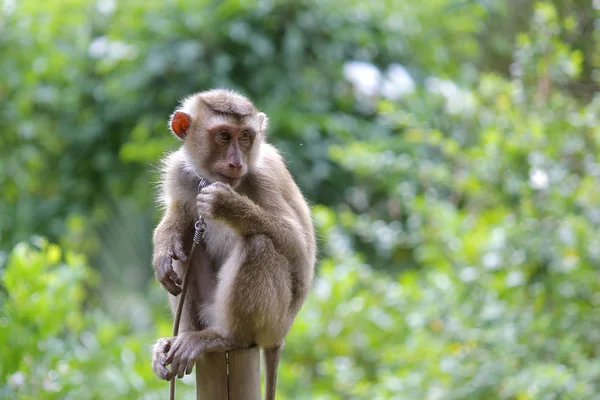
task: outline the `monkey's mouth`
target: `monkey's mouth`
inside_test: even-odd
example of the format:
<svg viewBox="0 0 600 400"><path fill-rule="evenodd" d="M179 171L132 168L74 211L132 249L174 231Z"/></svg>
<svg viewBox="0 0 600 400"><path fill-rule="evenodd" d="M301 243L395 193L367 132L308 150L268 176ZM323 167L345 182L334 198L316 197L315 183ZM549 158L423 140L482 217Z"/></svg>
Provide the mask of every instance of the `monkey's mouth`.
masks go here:
<svg viewBox="0 0 600 400"><path fill-rule="evenodd" d="M237 185L240 181L241 177L230 177L226 175L216 172L217 180L222 182L228 184L233 187Z"/></svg>

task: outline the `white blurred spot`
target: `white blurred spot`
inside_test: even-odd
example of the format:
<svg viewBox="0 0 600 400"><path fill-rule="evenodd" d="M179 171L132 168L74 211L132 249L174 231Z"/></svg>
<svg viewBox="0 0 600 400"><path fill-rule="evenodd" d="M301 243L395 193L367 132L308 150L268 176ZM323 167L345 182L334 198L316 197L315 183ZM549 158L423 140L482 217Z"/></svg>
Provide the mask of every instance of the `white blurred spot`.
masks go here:
<svg viewBox="0 0 600 400"><path fill-rule="evenodd" d="M93 39L88 49L88 54L93 58L99 58L103 56L107 52L108 44L108 40L105 36L101 36Z"/></svg>
<svg viewBox="0 0 600 400"><path fill-rule="evenodd" d="M403 96L414 92L415 88L415 84L408 72L401 64L393 63L388 68L381 90L381 94L385 97L391 100L397 100Z"/></svg>
<svg viewBox="0 0 600 400"><path fill-rule="evenodd" d="M101 13L105 15L109 15L113 13L116 8L116 1L114 0L99 0L96 5L97 10Z"/></svg>
<svg viewBox="0 0 600 400"><path fill-rule="evenodd" d="M451 288L452 284L450 280L447 275L443 274L436 274L434 277L434 282L437 287L443 291L449 290Z"/></svg>
<svg viewBox="0 0 600 400"><path fill-rule="evenodd" d="M558 290L563 297L569 298L574 297L577 293L575 287L572 283L568 282L563 282L559 284Z"/></svg>
<svg viewBox="0 0 600 400"><path fill-rule="evenodd" d="M506 237L504 229L500 228L494 228L491 235L491 245L495 248L503 248L505 245L505 241Z"/></svg>
<svg viewBox="0 0 600 400"><path fill-rule="evenodd" d="M440 79L435 77L430 77L426 79L425 84L427 90L434 93L439 94L447 98L451 98L458 95L459 89L457 85L453 82L449 80Z"/></svg>
<svg viewBox="0 0 600 400"><path fill-rule="evenodd" d="M386 330L392 329L395 325L395 320L387 313L378 308L372 307L369 311L368 315L370 320L381 329Z"/></svg>
<svg viewBox="0 0 600 400"><path fill-rule="evenodd" d="M543 152L539 151L533 151L528 154L527 158L529 163L533 166L538 166L542 165L545 161L546 160L546 156Z"/></svg>
<svg viewBox="0 0 600 400"><path fill-rule="evenodd" d="M576 237L571 227L563 224L558 230L558 235L563 243L571 245L575 243L576 241Z"/></svg>
<svg viewBox="0 0 600 400"><path fill-rule="evenodd" d="M121 355L121 361L126 365L132 365L135 361L136 357L134 352L129 349L126 348L122 350Z"/></svg>
<svg viewBox="0 0 600 400"><path fill-rule="evenodd" d="M491 320L496 319L501 316L503 311L503 307L499 304L490 304L485 306L482 312L482 318L486 319L487 320Z"/></svg>
<svg viewBox="0 0 600 400"><path fill-rule="evenodd" d="M526 258L525 251L521 249L518 249L513 252L510 259L511 264L516 265L522 264L525 260Z"/></svg>
<svg viewBox="0 0 600 400"><path fill-rule="evenodd" d="M343 71L345 77L354 87L358 94L366 96L373 96L377 94L381 79L381 72L373 64L360 61L349 61L344 64Z"/></svg>
<svg viewBox="0 0 600 400"><path fill-rule="evenodd" d="M411 313L406 316L406 321L408 325L412 328L419 328L423 326L425 322L425 320L422 314L415 312Z"/></svg>
<svg viewBox="0 0 600 400"><path fill-rule="evenodd" d="M469 282L474 280L478 277L478 273L476 268L474 267L466 267L461 270L459 274L461 280L465 282Z"/></svg>
<svg viewBox="0 0 600 400"><path fill-rule="evenodd" d="M443 357L440 363L440 369L445 372L447 373L451 373L454 368L456 368L457 363L455 359L451 357Z"/></svg>
<svg viewBox="0 0 600 400"><path fill-rule="evenodd" d="M93 58L107 58L113 61L128 58L130 59L135 57L137 53L136 47L128 44L122 41L111 41L105 36L101 36L93 39L89 46L88 51L89 56Z"/></svg>
<svg viewBox="0 0 600 400"><path fill-rule="evenodd" d="M25 375L21 372L19 371L10 376L8 380L9 385L14 387L17 386L22 386L25 382Z"/></svg>
<svg viewBox="0 0 600 400"><path fill-rule="evenodd" d="M315 292L316 296L320 299L327 299L330 297L332 288L330 284L327 280L323 279L318 279L315 283L313 291Z"/></svg>
<svg viewBox="0 0 600 400"><path fill-rule="evenodd" d="M534 168L530 170L530 184L532 188L537 189L546 189L549 184L549 180L548 175L543 169L539 168Z"/></svg>
<svg viewBox="0 0 600 400"><path fill-rule="evenodd" d="M328 324L327 331L329 336L331 337L335 337L339 335L342 330L344 326L342 322L338 320L333 320Z"/></svg>
<svg viewBox="0 0 600 400"><path fill-rule="evenodd" d="M61 361L58 366L58 372L63 375L66 375L70 372L70 368L67 362Z"/></svg>
<svg viewBox="0 0 600 400"><path fill-rule="evenodd" d="M444 97L446 102L445 107L446 112L450 114L458 114L465 113L472 114L475 110L476 103L473 94L468 91L459 88L454 82L434 77L428 77L425 82L425 86L428 91L432 93L438 94Z"/></svg>
<svg viewBox="0 0 600 400"><path fill-rule="evenodd" d="M507 286L510 287L515 287L520 285L524 283L524 276L522 272L520 271L512 271L506 276L505 281Z"/></svg>
<svg viewBox="0 0 600 400"><path fill-rule="evenodd" d="M494 251L492 251L485 254L482 259L483 266L489 269L495 269L499 268L501 259L498 253Z"/></svg>
<svg viewBox="0 0 600 400"><path fill-rule="evenodd" d="M348 307L348 309L353 313L357 313L361 312L364 308L366 304L365 298L362 296L357 296L359 297L355 297L349 302Z"/></svg>
<svg viewBox="0 0 600 400"><path fill-rule="evenodd" d="M563 258L563 263L559 265L559 269L563 272L569 272L576 268L577 267L579 262L579 257L574 254L570 254Z"/></svg>
<svg viewBox="0 0 600 400"><path fill-rule="evenodd" d="M382 386L394 392L399 392L404 389L404 386L403 381L401 378L391 375L383 375L382 380Z"/></svg>
<svg viewBox="0 0 600 400"><path fill-rule="evenodd" d="M426 395L426 400L440 400L444 398L445 393L443 389L439 387L434 386L429 389Z"/></svg>
<svg viewBox="0 0 600 400"><path fill-rule="evenodd" d="M2 9L3 13L7 16L11 15L15 10L16 8L16 1L14 0L4 0Z"/></svg>

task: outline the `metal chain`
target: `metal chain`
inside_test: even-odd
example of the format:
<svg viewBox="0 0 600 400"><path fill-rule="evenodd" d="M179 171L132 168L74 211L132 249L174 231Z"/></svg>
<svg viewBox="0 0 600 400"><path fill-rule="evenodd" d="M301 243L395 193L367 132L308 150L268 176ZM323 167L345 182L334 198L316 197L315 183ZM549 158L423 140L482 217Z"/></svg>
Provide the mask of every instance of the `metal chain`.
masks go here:
<svg viewBox="0 0 600 400"><path fill-rule="evenodd" d="M203 216L200 215L198 219L194 225L195 230L193 239L196 244L199 244L202 239L204 238L204 234L206 229L206 224ZM202 189L209 185L209 182L205 179L200 177L200 181L198 187L198 193L199 195Z"/></svg>

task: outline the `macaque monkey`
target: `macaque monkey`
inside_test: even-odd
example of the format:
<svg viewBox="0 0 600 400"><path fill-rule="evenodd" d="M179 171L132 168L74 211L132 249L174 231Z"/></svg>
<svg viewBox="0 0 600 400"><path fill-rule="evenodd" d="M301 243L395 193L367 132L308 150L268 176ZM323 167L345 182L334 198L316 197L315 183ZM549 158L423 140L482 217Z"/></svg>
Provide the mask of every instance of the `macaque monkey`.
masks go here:
<svg viewBox="0 0 600 400"><path fill-rule="evenodd" d="M197 246L190 268L190 282L181 321L181 332L178 336L159 339L153 349L153 369L160 378L168 380L190 374L198 356L205 352L220 352L257 345L263 349L266 378L266 399L274 399L279 358L286 334L305 300L312 281L316 256L315 236L309 208L278 151L266 142L267 116L257 110L251 100L234 92L220 89L197 93L183 100L170 119L170 129L183 143L181 148L165 158L160 200L166 211L154 234L154 265L156 277L169 293L171 308L175 312L177 297L181 292L181 261L187 263L194 223L201 214L207 223L203 246ZM198 192L200 176L213 183Z"/></svg>

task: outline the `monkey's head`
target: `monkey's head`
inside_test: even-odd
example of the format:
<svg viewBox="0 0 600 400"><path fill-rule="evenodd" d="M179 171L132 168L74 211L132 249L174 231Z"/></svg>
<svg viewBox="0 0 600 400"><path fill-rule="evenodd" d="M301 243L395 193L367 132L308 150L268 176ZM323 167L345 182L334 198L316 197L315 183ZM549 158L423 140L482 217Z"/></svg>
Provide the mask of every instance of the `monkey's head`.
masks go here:
<svg viewBox="0 0 600 400"><path fill-rule="evenodd" d="M238 93L227 90L217 89L204 92L197 93L185 99L172 115L169 124L171 130L178 138L184 141L184 148L189 159L197 173L210 180L224 182L234 187L238 185L243 178L253 166L261 145L264 140L268 119L264 113L258 111L251 101Z"/></svg>

